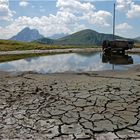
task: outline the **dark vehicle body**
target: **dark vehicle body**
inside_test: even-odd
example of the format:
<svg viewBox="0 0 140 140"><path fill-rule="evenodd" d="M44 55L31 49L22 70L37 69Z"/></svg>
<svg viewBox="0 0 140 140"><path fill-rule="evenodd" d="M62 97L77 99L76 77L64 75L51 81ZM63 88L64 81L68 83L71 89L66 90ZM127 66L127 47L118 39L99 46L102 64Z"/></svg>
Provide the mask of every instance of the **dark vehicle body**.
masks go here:
<svg viewBox="0 0 140 140"><path fill-rule="evenodd" d="M134 46L134 41L122 40L114 40L108 41L110 40L105 40L104 42L103 40L102 49L104 53L112 53L114 53L112 52L123 53L124 55L126 49L127 50L128 50L133 48Z"/></svg>

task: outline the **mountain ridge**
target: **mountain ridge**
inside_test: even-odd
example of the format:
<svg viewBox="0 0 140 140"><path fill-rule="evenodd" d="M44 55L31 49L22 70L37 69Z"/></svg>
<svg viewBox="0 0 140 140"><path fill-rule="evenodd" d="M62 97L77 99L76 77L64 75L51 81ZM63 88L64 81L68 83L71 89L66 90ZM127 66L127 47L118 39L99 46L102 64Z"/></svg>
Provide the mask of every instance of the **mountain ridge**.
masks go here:
<svg viewBox="0 0 140 140"><path fill-rule="evenodd" d="M42 36L38 31L39 30L33 29L31 29L27 27L22 30L16 35L9 40L13 40L27 42L34 42L42 44L55 45L95 45L100 46L104 40L111 40L113 39L113 35L111 34L100 33L96 31L91 29L87 29L79 31L69 35L65 36L61 38L56 39L52 39L47 37ZM126 38L125 38L115 35L115 39L128 39Z"/></svg>
<svg viewBox="0 0 140 140"><path fill-rule="evenodd" d="M69 35L65 37L55 40L49 39L50 38L45 38L37 40L36 41L36 42L41 43L47 44L62 45L101 45L104 40L109 40L113 39L113 35L111 34L100 33L96 31L90 29L86 29L81 31L80 31ZM119 36L115 36L115 39L124 39L124 38Z"/></svg>
<svg viewBox="0 0 140 140"><path fill-rule="evenodd" d="M18 41L29 42L42 38L44 38L44 36L40 34L38 30L34 29L30 29L29 27L26 27L23 29L18 33L14 36L9 39L10 40L14 40Z"/></svg>

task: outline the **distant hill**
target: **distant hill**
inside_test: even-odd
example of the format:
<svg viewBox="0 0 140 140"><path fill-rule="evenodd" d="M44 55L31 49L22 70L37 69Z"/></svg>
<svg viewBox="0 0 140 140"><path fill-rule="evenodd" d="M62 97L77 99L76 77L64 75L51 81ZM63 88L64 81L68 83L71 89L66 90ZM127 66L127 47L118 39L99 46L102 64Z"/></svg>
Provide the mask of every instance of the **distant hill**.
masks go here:
<svg viewBox="0 0 140 140"><path fill-rule="evenodd" d="M138 37L136 38L134 39L140 42L140 37Z"/></svg>
<svg viewBox="0 0 140 140"><path fill-rule="evenodd" d="M13 40L25 42L34 42L44 44L62 45L101 45L104 40L110 40L114 37L113 36L112 34L106 34L97 32L93 30L88 29L80 31L70 35L63 37L62 36L66 35L64 34L56 34L50 38L45 38L40 34L39 34L38 30L34 29L29 29L31 28L26 27L15 36L10 39L11 40ZM124 39L124 38L117 36L115 36L115 39ZM59 39L54 39L57 38ZM60 38L61 37L63 38Z"/></svg>
<svg viewBox="0 0 140 140"><path fill-rule="evenodd" d="M9 39L12 40L21 41L26 42L30 42L34 40L36 40L40 38L43 38L43 34L42 36L38 31L39 30L33 29L31 29L27 27L25 28L16 35Z"/></svg>
<svg viewBox="0 0 140 140"><path fill-rule="evenodd" d="M49 44L54 44L55 40L48 38L43 38L35 40L33 42L42 44L46 44L51 45Z"/></svg>
<svg viewBox="0 0 140 140"><path fill-rule="evenodd" d="M109 40L113 38L114 37L110 34L107 34L99 33L93 30L87 29L85 30L84 30L77 32L73 34L60 39L56 41L56 44L62 44L66 45L64 44L79 45L92 45L90 44L97 45L101 45L104 39L105 40ZM122 38L117 36L115 38L117 39Z"/></svg>
<svg viewBox="0 0 140 140"><path fill-rule="evenodd" d="M62 38L68 35L69 34L60 33L62 34L55 34L51 36L48 37L52 39L57 39Z"/></svg>
<svg viewBox="0 0 140 140"><path fill-rule="evenodd" d="M104 39L105 40L110 40L114 37L113 36L112 34L107 34L99 33L93 30L87 29L85 30L83 30L67 36L56 40L51 40L51 44L60 45L101 45ZM48 38L44 38L40 40L39 38L39 43L45 43L46 41L46 45L49 42L50 45L50 40L48 41ZM116 36L115 35L115 39L123 39L122 37ZM42 40L44 41L41 41Z"/></svg>

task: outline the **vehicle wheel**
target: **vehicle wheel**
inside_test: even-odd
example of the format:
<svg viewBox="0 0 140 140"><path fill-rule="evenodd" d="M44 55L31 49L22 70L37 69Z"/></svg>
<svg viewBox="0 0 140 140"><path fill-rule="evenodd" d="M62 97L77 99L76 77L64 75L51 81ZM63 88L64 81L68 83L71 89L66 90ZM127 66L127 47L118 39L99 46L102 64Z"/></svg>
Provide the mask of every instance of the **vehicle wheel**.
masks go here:
<svg viewBox="0 0 140 140"><path fill-rule="evenodd" d="M105 52L105 54L111 54L111 50L110 49L106 49Z"/></svg>

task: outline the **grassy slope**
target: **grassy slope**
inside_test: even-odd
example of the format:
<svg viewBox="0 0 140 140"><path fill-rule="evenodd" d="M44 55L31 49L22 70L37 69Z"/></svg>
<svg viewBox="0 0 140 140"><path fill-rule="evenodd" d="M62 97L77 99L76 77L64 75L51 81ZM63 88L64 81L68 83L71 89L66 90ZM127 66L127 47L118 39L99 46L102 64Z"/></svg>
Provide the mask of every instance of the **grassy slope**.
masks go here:
<svg viewBox="0 0 140 140"><path fill-rule="evenodd" d="M0 51L6 51L21 50L40 50L55 49L60 49L75 48L83 48L87 47L85 48L96 47L92 45L82 45L78 46L77 44L77 46L73 45L48 45L36 43L28 43L15 41L7 40L0 40Z"/></svg>
<svg viewBox="0 0 140 140"><path fill-rule="evenodd" d="M83 30L67 36L60 39L54 41L54 44L69 44L73 45L74 44L78 45L81 44L79 45L83 44L81 45L95 44L100 46L104 40L108 40L112 39L113 36L111 34L107 34L99 33L93 30L87 29L85 30ZM115 36L116 39L118 39L122 37Z"/></svg>

